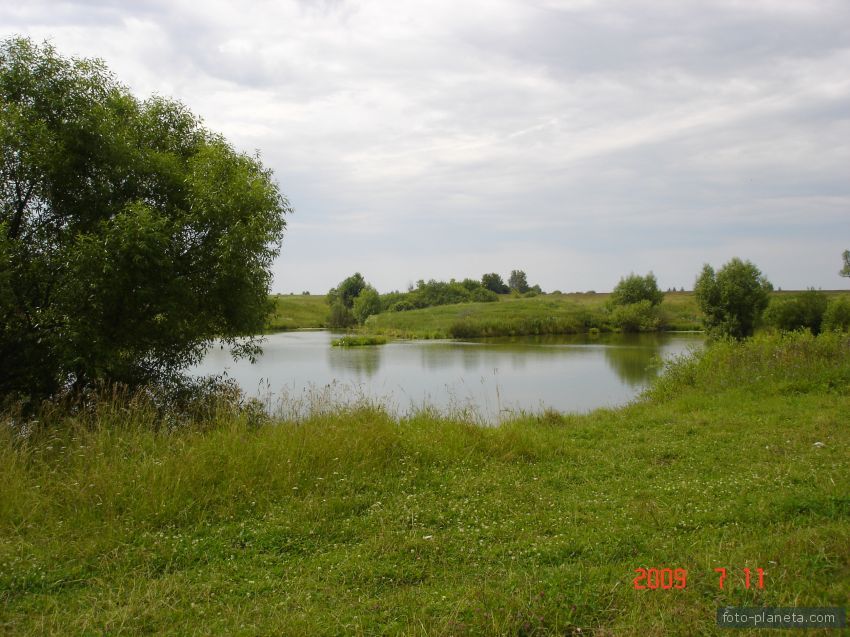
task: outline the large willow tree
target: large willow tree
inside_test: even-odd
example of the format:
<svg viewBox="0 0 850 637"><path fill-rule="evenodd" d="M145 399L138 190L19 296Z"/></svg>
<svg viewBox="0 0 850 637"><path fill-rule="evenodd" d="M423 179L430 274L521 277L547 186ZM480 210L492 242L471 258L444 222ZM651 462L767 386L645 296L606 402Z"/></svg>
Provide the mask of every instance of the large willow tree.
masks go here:
<svg viewBox="0 0 850 637"><path fill-rule="evenodd" d="M269 307L270 267L279 249L289 206L268 170L255 158L235 151L222 137L210 132L180 103L157 97L140 102L97 60L63 58L51 47L15 37L0 43L0 322L0 394L48 395L63 388L105 380L135 385L163 381L199 359L212 338L224 339L237 355L252 355Z"/></svg>

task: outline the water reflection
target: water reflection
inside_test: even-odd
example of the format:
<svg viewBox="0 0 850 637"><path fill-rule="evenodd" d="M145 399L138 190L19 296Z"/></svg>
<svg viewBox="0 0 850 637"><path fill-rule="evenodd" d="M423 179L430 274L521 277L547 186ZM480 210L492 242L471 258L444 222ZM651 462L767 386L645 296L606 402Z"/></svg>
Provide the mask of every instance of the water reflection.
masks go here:
<svg viewBox="0 0 850 637"><path fill-rule="evenodd" d="M570 357L571 362L598 357L601 352L610 367L622 381L631 386L643 385L652 380L660 369L660 359L664 352L665 335L652 334L608 334L600 336L580 335L556 336L530 336L482 339L476 341L435 343L421 351L422 365L433 371L462 364L465 370L475 371L494 365L510 368L517 371L553 358Z"/></svg>
<svg viewBox="0 0 850 637"><path fill-rule="evenodd" d="M627 339L615 346L603 348L606 361L622 381L632 386L644 385L655 377L660 370L660 359L663 350L662 345L658 340L645 339L640 342L634 340L630 343Z"/></svg>
<svg viewBox="0 0 850 637"><path fill-rule="evenodd" d="M344 373L353 372L359 376L372 377L380 370L381 361L383 346L365 346L363 347L329 347L327 357L330 368Z"/></svg>

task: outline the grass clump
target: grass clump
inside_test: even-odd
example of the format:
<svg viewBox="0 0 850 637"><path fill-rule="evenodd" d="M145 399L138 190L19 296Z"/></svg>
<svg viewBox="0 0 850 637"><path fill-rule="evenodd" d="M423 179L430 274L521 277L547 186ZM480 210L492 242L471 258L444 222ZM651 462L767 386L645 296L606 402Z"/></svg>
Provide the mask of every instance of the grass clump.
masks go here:
<svg viewBox="0 0 850 637"><path fill-rule="evenodd" d="M349 347L372 346L386 344L387 338L382 336L370 335L347 335L331 341L331 345L335 347Z"/></svg>
<svg viewBox="0 0 850 637"><path fill-rule="evenodd" d="M850 586L850 456L846 414L850 412L850 336L793 334L714 344L705 354L674 362L645 398L626 408L577 416L545 411L488 428L423 410L398 419L376 405L323 406L299 418L258 421L249 410L222 403L175 427L156 426L163 415L151 401L107 398L82 410L46 405L27 424L12 410L0 416L0 627L13 635L135 634L438 635L720 635L714 616L719 606L843 606ZM687 568L689 582L684 590L635 590L631 584L637 567ZM744 587L742 568L765 568L766 588ZM725 587L719 590L714 567L730 571Z"/></svg>

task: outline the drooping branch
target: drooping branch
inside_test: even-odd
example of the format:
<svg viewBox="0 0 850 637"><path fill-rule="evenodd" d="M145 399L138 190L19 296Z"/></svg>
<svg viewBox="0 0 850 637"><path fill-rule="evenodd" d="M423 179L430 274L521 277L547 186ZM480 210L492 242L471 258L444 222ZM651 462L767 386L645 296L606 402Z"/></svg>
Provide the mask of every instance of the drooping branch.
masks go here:
<svg viewBox="0 0 850 637"><path fill-rule="evenodd" d="M15 188L16 199L14 207L15 208L13 217L7 233L8 238L14 240L19 238L25 211L34 192L35 184L30 184L29 188L24 192L19 182L15 181Z"/></svg>

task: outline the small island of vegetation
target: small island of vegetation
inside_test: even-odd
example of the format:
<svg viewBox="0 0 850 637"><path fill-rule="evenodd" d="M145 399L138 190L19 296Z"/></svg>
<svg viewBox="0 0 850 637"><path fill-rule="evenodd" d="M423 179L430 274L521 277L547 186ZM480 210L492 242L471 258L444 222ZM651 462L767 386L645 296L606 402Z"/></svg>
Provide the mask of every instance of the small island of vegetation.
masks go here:
<svg viewBox="0 0 850 637"><path fill-rule="evenodd" d="M337 347L352 347L369 346L382 345L386 343L387 339L381 336L357 335L346 335L346 336L332 340L330 345Z"/></svg>

